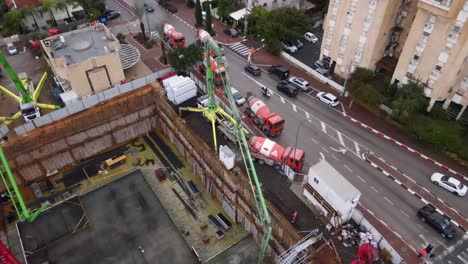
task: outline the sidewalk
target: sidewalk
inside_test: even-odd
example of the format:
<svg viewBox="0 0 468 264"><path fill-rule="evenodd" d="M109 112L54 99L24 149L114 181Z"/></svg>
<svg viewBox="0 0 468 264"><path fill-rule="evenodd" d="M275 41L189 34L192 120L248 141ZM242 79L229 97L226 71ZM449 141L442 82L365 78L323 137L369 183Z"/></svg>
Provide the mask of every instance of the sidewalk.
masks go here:
<svg viewBox="0 0 468 264"><path fill-rule="evenodd" d="M139 43L138 42L138 41L133 38L134 34L127 34L125 39L128 43L137 48L140 52L140 58L143 62L152 72L156 72L166 68L165 66L161 64L158 60L162 53L159 47L160 43L154 44L156 45L152 48L148 50Z"/></svg>

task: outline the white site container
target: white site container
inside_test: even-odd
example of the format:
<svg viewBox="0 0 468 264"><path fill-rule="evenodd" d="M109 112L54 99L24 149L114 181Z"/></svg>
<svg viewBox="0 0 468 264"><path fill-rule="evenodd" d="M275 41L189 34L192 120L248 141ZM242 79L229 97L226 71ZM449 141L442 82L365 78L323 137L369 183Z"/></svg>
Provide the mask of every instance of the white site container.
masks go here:
<svg viewBox="0 0 468 264"><path fill-rule="evenodd" d="M228 170L230 170L234 167L235 161L235 155L233 151L227 146L223 145L222 144L219 148L219 158Z"/></svg>
<svg viewBox="0 0 468 264"><path fill-rule="evenodd" d="M354 208L355 208L359 201L361 195L360 191L356 188L342 175L329 164L326 160L321 160L321 161L309 168L309 172L304 179L304 185L309 185L336 211L340 213L342 217L341 222L344 223L350 219ZM320 207L325 214L329 214L328 213L324 206L308 192L306 187L304 189L303 195L314 205ZM327 215L333 225L334 222L330 215Z"/></svg>
<svg viewBox="0 0 468 264"><path fill-rule="evenodd" d="M196 96L197 94L197 87L194 82L190 78L181 76L174 76L163 81L163 83L166 90L168 99L174 104L178 105Z"/></svg>

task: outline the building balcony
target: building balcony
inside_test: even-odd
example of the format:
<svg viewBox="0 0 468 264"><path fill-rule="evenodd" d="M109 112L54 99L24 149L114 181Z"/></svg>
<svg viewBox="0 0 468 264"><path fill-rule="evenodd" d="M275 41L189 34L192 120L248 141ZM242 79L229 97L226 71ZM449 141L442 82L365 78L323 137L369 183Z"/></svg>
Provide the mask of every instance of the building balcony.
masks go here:
<svg viewBox="0 0 468 264"><path fill-rule="evenodd" d="M452 98L452 102L459 104L461 103L463 99L463 95L461 95L458 93L456 93Z"/></svg>

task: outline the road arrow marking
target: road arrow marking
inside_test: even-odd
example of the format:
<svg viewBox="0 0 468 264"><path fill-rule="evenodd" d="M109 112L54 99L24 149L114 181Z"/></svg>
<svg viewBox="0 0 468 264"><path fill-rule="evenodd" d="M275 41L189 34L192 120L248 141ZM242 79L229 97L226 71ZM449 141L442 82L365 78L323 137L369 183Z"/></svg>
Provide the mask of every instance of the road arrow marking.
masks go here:
<svg viewBox="0 0 468 264"><path fill-rule="evenodd" d="M323 153L321 152L319 152L320 155L322 159L320 160L325 160L325 157Z"/></svg>
<svg viewBox="0 0 468 264"><path fill-rule="evenodd" d="M336 152L343 152L341 153L345 154L347 150L344 148L342 148L336 149L332 147L330 147L330 149Z"/></svg>

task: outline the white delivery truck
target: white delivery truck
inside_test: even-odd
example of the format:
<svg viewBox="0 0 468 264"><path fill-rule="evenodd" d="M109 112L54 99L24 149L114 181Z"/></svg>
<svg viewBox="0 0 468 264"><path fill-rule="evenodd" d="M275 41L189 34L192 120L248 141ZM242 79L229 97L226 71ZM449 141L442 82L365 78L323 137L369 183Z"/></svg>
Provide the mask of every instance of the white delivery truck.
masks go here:
<svg viewBox="0 0 468 264"><path fill-rule="evenodd" d="M173 104L178 105L196 96L197 94L197 87L193 81L189 77L179 76L174 76L163 81L163 85L165 88L168 98Z"/></svg>

